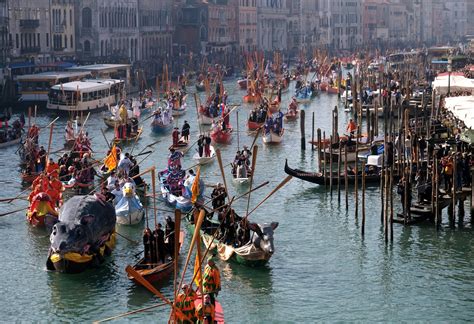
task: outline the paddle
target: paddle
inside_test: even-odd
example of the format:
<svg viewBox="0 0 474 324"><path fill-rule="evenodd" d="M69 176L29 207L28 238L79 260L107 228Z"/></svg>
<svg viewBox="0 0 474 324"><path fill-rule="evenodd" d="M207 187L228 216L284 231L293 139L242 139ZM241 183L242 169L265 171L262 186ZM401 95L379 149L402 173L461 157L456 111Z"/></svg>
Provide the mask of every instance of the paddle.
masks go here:
<svg viewBox="0 0 474 324"><path fill-rule="evenodd" d="M136 310L121 314L111 317L103 319L96 321L93 322L93 324L105 322L110 321L123 317L130 315L131 315L146 311L156 308L160 307L165 306L168 304L166 303L161 303L154 305Z"/></svg>
<svg viewBox="0 0 474 324"><path fill-rule="evenodd" d="M217 149L216 151L216 155L218 160L219 166L221 173L222 178L224 183L224 187L228 200L230 199L229 194L228 196L228 191L226 181L224 170L222 162L222 159L220 149Z"/></svg>
<svg viewBox="0 0 474 324"><path fill-rule="evenodd" d="M127 273L140 283L142 285L155 295L161 299L167 304L172 307L172 308L178 315L184 319L191 321L191 319L187 316L181 312L181 310L176 307L172 302L165 297L149 282L144 278L135 270L129 265L127 265L126 269L125 269Z"/></svg>
<svg viewBox="0 0 474 324"><path fill-rule="evenodd" d="M250 202L250 197L251 197L250 193L252 188L254 175L255 173L256 162L258 150L258 146L254 146L256 147L253 147L252 161L251 173L250 182L250 191L248 197L247 203L246 214L248 214Z"/></svg>
<svg viewBox="0 0 474 324"><path fill-rule="evenodd" d="M6 216L11 214L25 210L28 207L24 207L22 208L8 212L0 214L0 217Z"/></svg>
<svg viewBox="0 0 474 324"><path fill-rule="evenodd" d="M245 216L245 218L246 220L249 216L251 214L260 206L267 200L275 193L280 189L288 182L292 179L292 176L289 175L271 192L254 208Z"/></svg>

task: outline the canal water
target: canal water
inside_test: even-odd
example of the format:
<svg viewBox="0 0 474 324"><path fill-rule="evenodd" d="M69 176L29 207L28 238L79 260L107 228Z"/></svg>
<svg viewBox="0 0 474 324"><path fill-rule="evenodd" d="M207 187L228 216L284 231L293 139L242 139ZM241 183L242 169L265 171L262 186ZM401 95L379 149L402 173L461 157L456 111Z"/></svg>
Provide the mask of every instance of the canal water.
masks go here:
<svg viewBox="0 0 474 324"><path fill-rule="evenodd" d="M320 321L358 321L362 322L385 321L410 321L449 322L472 321L474 314L474 250L473 230L467 222L462 229L451 230L444 225L438 233L431 224L409 227L394 224L394 243L385 244L380 218L380 194L377 188L367 189L367 214L365 239L361 237L361 217L355 219L353 206L354 192L350 191L349 211L321 187L294 178L250 217L253 222L280 222L274 236L276 252L266 267L254 269L218 261L222 279L222 290L219 296L228 323L304 323ZM49 243L47 232L29 227L24 211L0 218L0 235L2 239L0 277L0 321L88 322L105 318L161 302L147 291L128 280L124 270L126 265L137 261L135 255L143 248L119 237L114 253L101 268L74 275L46 272L45 265ZM287 158L291 167L307 170L317 170L317 156L309 144L305 152L301 152L299 122L285 124L284 142L277 146L264 146L260 138L255 180L256 185L270 180L269 185L252 194L250 206L254 206L285 177L284 164ZM23 190L20 181L16 146L0 150L1 189L0 198L15 196ZM305 107L307 140L311 137L311 114L315 112L316 126L330 133L332 108L338 104L337 96L321 94ZM147 120L144 132L135 149L135 153L161 138L152 155L141 164L141 169L154 165L159 169L165 168L170 135L158 137L152 134ZM96 158L103 158L107 146L100 130L105 128L100 114L93 114L87 124ZM121 322L167 322L169 309L160 308L122 318ZM251 105L243 105L238 108L240 145L251 145L254 136L247 133L245 123ZM179 127L185 119L190 122L194 140L198 132L194 100L190 95L187 115L178 119ZM55 125L51 152L62 149L65 120L63 116ZM202 169L202 175L206 183L221 182L217 162ZM232 161L237 147L236 132L232 145L220 146L225 164ZM244 93L237 89L234 80L226 83L231 103L240 103ZM142 224L134 227L118 227L119 232L135 240L141 240ZM1 205L2 212L17 209L27 205L25 200ZM37 125L46 126L54 117L43 111L37 117ZM350 116L339 106L339 129L343 130ZM246 191L231 184L229 166L226 174L231 196ZM172 296L172 280L158 288L167 296ZM246 199L240 199L234 206L239 214L245 214ZM40 143L47 146L49 129L41 132ZM184 158L184 167L192 166L192 149ZM291 94L284 94L284 108L290 100ZM237 130L236 114L232 114L231 122ZM158 217L161 222L168 212L160 211ZM189 232L186 237L185 252L191 237ZM105 132L109 140L113 135L110 129ZM160 201L160 210L167 207Z"/></svg>

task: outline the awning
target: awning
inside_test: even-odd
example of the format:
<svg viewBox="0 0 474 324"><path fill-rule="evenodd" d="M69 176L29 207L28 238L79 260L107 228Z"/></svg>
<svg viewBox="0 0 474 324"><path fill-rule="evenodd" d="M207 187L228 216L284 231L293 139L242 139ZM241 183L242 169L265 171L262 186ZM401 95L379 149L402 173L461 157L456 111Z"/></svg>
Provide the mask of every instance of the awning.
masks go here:
<svg viewBox="0 0 474 324"><path fill-rule="evenodd" d="M35 65L34 63L27 61L25 62L18 62L9 64L9 68L12 69L17 69L21 68L34 67Z"/></svg>

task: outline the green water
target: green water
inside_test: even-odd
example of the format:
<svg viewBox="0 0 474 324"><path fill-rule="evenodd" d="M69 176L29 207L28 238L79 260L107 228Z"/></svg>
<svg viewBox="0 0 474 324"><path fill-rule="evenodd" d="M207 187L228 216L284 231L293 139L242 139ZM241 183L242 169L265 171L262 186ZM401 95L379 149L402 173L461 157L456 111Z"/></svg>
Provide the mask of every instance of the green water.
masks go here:
<svg viewBox="0 0 474 324"><path fill-rule="evenodd" d="M336 194L332 197L319 186L294 179L251 216L252 220L259 222L279 221L279 226L275 232L275 254L266 267L258 269L218 262L222 277L222 290L219 296L228 323L274 323L332 321L389 322L408 321L450 322L472 321L474 314L474 239L468 216L464 228L449 229L445 223L438 232L429 224L409 228L394 224L394 243L385 244L380 219L380 193L376 187L367 190L367 217L365 238L361 238L361 218L356 219L353 208L354 192L349 191L350 208L347 212L343 203L339 206ZM126 278L124 267L137 261L134 256L142 247L119 238L113 254L101 268L73 276L48 272L44 269L50 240L45 231L31 228L25 221L24 211L0 218L0 236L2 240L0 276L0 322L43 321L89 322L151 305L159 301L142 287L138 287ZM316 169L317 157L308 146L306 152L301 152L299 126L298 122L286 125L284 141L278 146L265 146L258 140L259 150L255 181L257 185L269 179L270 185L252 195L252 208L284 178L284 159L288 158L290 166L308 170ZM16 147L0 150L0 168L2 172L2 198L17 195L22 189L19 177ZM311 113L315 112L317 126L329 132L331 125L331 110L337 103L337 96L321 94L306 109L307 140L311 135ZM100 128L105 128L99 113L91 116L87 129L91 135L96 157L100 158L106 149ZM166 323L170 309L160 308L123 318L119 321ZM164 169L171 136L164 136L151 157L143 163L142 170L151 165ZM250 144L254 138L245 131L245 120L250 107L242 106L239 110L240 145ZM53 151L62 148L65 120L61 117L54 130ZM201 170L205 181L211 183L219 180L217 162ZM117 231L136 240L140 240L143 224L135 227L120 227ZM197 132L196 113L192 100L187 115L179 119L179 125L186 118L191 124L194 137ZM221 146L224 163L231 162L238 142L235 136L231 146ZM136 152L159 138L146 129L136 148ZM243 94L232 82L226 83L231 102L239 102ZM3 212L27 205L24 200L10 204L1 204ZM167 296L172 295L172 279L158 288ZM46 126L53 118L42 112L36 122ZM235 209L242 214L246 207L246 199L235 202ZM340 130L345 125L349 116L340 108ZM43 130L40 141L47 146L48 132ZM184 161L185 167L193 164L190 151ZM245 191L228 184L232 195ZM159 212L159 220L163 220L167 213ZM285 107L290 95L284 94ZM236 129L235 114L231 121ZM110 140L112 133L109 129L106 133ZM226 169L229 183L230 169ZM167 208L160 201L159 208ZM191 238L188 232L186 246Z"/></svg>

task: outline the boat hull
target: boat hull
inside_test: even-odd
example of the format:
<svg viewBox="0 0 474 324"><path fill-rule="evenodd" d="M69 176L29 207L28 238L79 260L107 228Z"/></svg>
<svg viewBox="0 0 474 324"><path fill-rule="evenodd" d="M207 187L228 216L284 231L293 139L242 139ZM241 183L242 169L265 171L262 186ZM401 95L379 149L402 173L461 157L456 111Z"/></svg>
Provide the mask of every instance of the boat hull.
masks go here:
<svg viewBox="0 0 474 324"><path fill-rule="evenodd" d="M282 140L283 134L283 130L280 135L276 134L273 132L269 132L263 135L262 140L263 138L263 143L268 144L277 144L281 142Z"/></svg>
<svg viewBox="0 0 474 324"><path fill-rule="evenodd" d="M220 131L214 131L210 133L210 136L212 140L214 143L223 144L230 144L232 141L232 129L228 128L226 132Z"/></svg>

